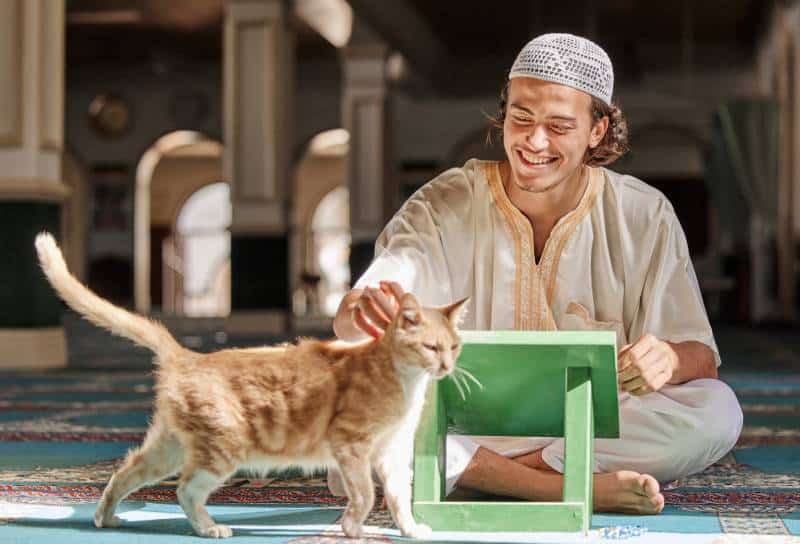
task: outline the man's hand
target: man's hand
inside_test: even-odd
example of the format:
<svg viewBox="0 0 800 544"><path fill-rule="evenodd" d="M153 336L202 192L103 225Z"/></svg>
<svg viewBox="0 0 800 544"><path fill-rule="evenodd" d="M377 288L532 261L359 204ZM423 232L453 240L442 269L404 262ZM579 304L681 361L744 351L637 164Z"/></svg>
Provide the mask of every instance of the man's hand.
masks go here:
<svg viewBox="0 0 800 544"><path fill-rule="evenodd" d="M355 302L352 308L353 322L357 328L375 338L381 337L399 309L399 302L403 295L403 290L398 283L381 281L378 288L368 287L364 288L361 295Z"/></svg>
<svg viewBox="0 0 800 544"><path fill-rule="evenodd" d="M337 312L334 324L334 328L340 338L348 340L356 340L365 333L374 338L380 338L398 311L400 301L404 293L402 287L396 282L382 281L377 288L373 287L367 287L361 290L353 290L346 296Z"/></svg>
<svg viewBox="0 0 800 544"><path fill-rule="evenodd" d="M637 396L657 391L670 381L679 363L678 354L668 342L660 340L652 334L647 334L634 343L623 346L618 355L618 381L621 389Z"/></svg>

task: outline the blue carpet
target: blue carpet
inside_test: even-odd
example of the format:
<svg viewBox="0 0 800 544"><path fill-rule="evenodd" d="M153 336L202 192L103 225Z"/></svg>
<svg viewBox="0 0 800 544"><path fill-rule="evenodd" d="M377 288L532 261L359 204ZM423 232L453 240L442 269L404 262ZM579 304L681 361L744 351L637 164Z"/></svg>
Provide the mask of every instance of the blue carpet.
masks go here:
<svg viewBox="0 0 800 544"><path fill-rule="evenodd" d="M141 439L148 422L153 380L145 373L88 371L50 374L32 373L0 376L0 518L15 518L0 529L2 542L39 542L57 540L80 542L173 542L192 538L188 524L174 501L174 481L141 491L123 504L125 526L117 530L96 530L89 523L96 503L116 460ZM737 370L722 376L735 389L745 410L745 430L729 461L665 488L667 506L661 516L594 515L592 527L641 526L651 535L741 533L800 535L800 372L769 375ZM341 501L330 496L321 479L297 479L269 483L240 477L211 498L211 511L221 523L233 524L237 542L263 542L314 541L322 527L335 523L341 512ZM371 526L391 528L388 512L375 510L369 521ZM24 510L20 515L12 515L15 508Z"/></svg>
<svg viewBox="0 0 800 544"><path fill-rule="evenodd" d="M177 505L125 502L118 512L124 522L121 528L100 530L94 527L92 520L95 504L81 504L66 506L43 508L36 513L31 512L27 517L11 521L0 530L3 542L28 543L54 542L67 543L101 542L127 544L131 543L152 544L201 541L195 536L182 511ZM234 527L236 543L282 543L300 538L314 536L335 522L341 514L341 508L306 506L210 506L209 511L216 521Z"/></svg>
<svg viewBox="0 0 800 544"><path fill-rule="evenodd" d="M4 470L31 470L43 467L54 468L87 465L100 461L121 458L135 443L115 443L94 442L74 443L32 442L0 442L0 467Z"/></svg>

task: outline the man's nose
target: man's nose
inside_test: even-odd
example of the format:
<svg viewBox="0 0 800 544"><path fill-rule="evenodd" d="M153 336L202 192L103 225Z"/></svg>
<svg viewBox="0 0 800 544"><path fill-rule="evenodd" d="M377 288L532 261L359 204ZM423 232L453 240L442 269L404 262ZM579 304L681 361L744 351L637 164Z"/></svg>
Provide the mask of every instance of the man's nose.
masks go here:
<svg viewBox="0 0 800 544"><path fill-rule="evenodd" d="M542 150L548 148L549 142L546 126L536 124L528 135L528 144L535 150Z"/></svg>

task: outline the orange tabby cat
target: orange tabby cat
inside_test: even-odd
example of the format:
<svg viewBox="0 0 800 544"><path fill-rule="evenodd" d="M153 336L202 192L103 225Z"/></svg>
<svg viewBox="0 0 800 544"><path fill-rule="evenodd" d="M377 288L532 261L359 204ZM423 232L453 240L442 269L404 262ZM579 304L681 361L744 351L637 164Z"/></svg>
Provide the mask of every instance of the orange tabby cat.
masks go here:
<svg viewBox="0 0 800 544"><path fill-rule="evenodd" d="M53 237L44 232L35 239L39 260L50 283L71 308L96 324L156 352L156 392L154 416L142 447L132 450L106 487L94 517L96 527L112 527L121 524L114 512L120 501L137 489L181 472L177 497L197 535L209 537L230 537L231 528L215 523L204 506L208 496L238 469L266 470L294 466L310 469L328 467L340 470L349 500L341 524L346 535L357 538L374 500L372 469L379 475L391 514L403 535L420 538L428 536L431 529L414 521L410 507L411 461L413 438L430 377L438 379L451 373L460 348L456 327L465 300L441 309L421 308L413 294L403 296L397 316L380 339L356 345L303 339L298 345L245 349L231 349L205 355L182 348L163 326L117 307L93 294L70 274Z"/></svg>

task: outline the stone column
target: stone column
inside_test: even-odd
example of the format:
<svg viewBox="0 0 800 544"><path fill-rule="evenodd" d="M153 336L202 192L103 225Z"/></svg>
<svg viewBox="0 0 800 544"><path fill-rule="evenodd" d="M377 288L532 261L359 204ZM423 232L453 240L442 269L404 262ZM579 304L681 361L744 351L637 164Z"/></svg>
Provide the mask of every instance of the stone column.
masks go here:
<svg viewBox="0 0 800 544"><path fill-rule="evenodd" d="M342 124L351 133L346 173L350 197L350 217L352 237L350 259L351 276L354 283L364 271L374 257L374 243L391 213L393 192L390 173L390 135L386 67L389 48L377 41L366 44L352 44L342 49Z"/></svg>
<svg viewBox="0 0 800 544"><path fill-rule="evenodd" d="M229 0L226 5L224 29L224 141L223 171L231 186L232 213L231 240L231 295L232 319L238 328L252 324L252 332L279 331L285 328L290 308L288 238L289 163L293 134L292 128L294 73L293 69L294 39L290 27L288 3L284 0Z"/></svg>
<svg viewBox="0 0 800 544"><path fill-rule="evenodd" d="M61 157L63 146L65 0L2 0L0 4L0 233L0 253L4 262L0 269L0 368L48 368L64 366L66 362L66 342L61 320L63 307L44 278L38 265L33 244L36 233L46 229L60 239L61 206L69 191L62 182Z"/></svg>

